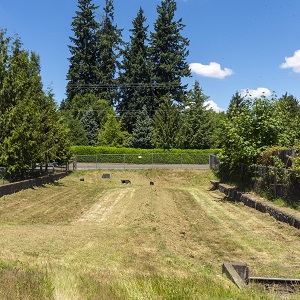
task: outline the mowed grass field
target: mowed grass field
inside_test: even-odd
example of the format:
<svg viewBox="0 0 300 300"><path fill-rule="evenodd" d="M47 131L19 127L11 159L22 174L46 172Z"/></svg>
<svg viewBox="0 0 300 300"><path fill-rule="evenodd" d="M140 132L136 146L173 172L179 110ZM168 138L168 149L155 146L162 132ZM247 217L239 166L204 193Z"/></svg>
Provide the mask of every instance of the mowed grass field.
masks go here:
<svg viewBox="0 0 300 300"><path fill-rule="evenodd" d="M250 286L242 292L221 273L222 263L226 261L247 263L250 269L250 276L256 276L300 278L300 231L294 228L276 221L271 217L237 203L225 201L219 191L210 191L211 185L209 180L215 178L210 170L160 170L152 169L129 171L76 171L58 182L0 198L0 299L163 299L283 299L300 299L300 293L282 295L275 291L265 291L260 287ZM102 179L103 173L110 173L111 179ZM123 179L129 179L132 184L121 184ZM150 186L150 180L155 184Z"/></svg>

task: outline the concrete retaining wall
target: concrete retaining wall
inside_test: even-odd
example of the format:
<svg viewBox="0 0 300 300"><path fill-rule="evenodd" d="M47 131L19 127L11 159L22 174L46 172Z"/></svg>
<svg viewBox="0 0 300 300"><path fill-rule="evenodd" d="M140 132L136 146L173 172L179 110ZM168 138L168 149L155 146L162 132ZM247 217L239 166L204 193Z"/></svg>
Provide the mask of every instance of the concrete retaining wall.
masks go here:
<svg viewBox="0 0 300 300"><path fill-rule="evenodd" d="M13 183L5 184L7 185L0 186L0 197L18 192L24 189L32 188L35 186L40 186L46 184L51 183L64 177L68 175L68 172L64 172L62 173L51 174L44 176L40 177Z"/></svg>
<svg viewBox="0 0 300 300"><path fill-rule="evenodd" d="M267 213L273 217L277 220L288 224L300 230L300 220L293 216L281 211L277 208L272 207L272 206L262 202L253 195L251 194L239 192L236 188L225 184L217 183L214 180L213 184L214 188L219 189L220 192L224 193L226 197L233 199L236 201L244 203L247 206L255 209L263 213Z"/></svg>

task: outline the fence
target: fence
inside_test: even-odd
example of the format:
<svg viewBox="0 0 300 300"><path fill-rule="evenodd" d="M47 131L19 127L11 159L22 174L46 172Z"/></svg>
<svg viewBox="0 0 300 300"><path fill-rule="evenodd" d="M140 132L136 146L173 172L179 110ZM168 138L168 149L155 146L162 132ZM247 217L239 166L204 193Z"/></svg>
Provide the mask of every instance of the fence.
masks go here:
<svg viewBox="0 0 300 300"><path fill-rule="evenodd" d="M263 193L269 198L281 198L283 199L292 206L298 206L300 203L300 171L283 168L278 168L271 166L255 165L249 166L242 164L236 167L233 171L229 172L220 165L217 165L212 168L219 170L219 175L221 182L225 182L236 185L241 189L251 189L259 193Z"/></svg>
<svg viewBox="0 0 300 300"><path fill-rule="evenodd" d="M18 192L22 190L32 188L35 186L39 186L53 182L62 178L68 175L68 172L59 172L61 173L50 174L40 177L17 182L10 183L0 186L0 197Z"/></svg>
<svg viewBox="0 0 300 300"><path fill-rule="evenodd" d="M6 175L6 168L4 167L0 167L0 185L1 185L5 184L6 180L5 181Z"/></svg>
<svg viewBox="0 0 300 300"><path fill-rule="evenodd" d="M216 154L210 154L209 157L209 163L210 169L217 170L219 170L219 166L220 164Z"/></svg>
<svg viewBox="0 0 300 300"><path fill-rule="evenodd" d="M221 182L226 182L235 184L240 188L250 188L260 193L265 193L267 197L275 199L277 198L281 198L288 202L290 205L298 206L300 203L300 171L293 170L286 168L277 168L273 166L254 165L250 167L244 164L235 167L233 171L229 172L221 166L218 159L215 154L210 154L210 169L219 170L219 174ZM273 153L275 154L282 160L287 167L291 166L291 157L295 157L295 151L290 150Z"/></svg>
<svg viewBox="0 0 300 300"><path fill-rule="evenodd" d="M184 165L196 166L209 164L209 158L208 154L190 153L148 153L144 154L104 154L82 155L75 156L73 166L74 169L78 168L78 163L87 163L94 164L94 168L102 168L108 166L114 167L114 164L124 168L128 168L130 166L136 165L138 166L153 167L161 165L167 165L176 167L180 167Z"/></svg>
<svg viewBox="0 0 300 300"><path fill-rule="evenodd" d="M55 162L54 162L47 164L36 164L32 166L32 168L25 170L21 172L17 172L12 174L8 174L7 172L7 168L5 167L0 167L0 185L4 185L13 182L17 182L22 180L31 179L51 174L62 173L68 172L69 170L69 162L65 162L60 164Z"/></svg>
<svg viewBox="0 0 300 300"><path fill-rule="evenodd" d="M30 170L28 171L34 171L44 173L48 173L67 172L69 171L69 163L70 162L66 161L60 164L56 162L54 162L47 164L38 164Z"/></svg>
<svg viewBox="0 0 300 300"><path fill-rule="evenodd" d="M262 191L266 193L273 198L281 198L286 200L292 204L300 203L300 171L297 171L289 169L272 167L256 165L252 167L253 179L252 177L254 189L258 191Z"/></svg>

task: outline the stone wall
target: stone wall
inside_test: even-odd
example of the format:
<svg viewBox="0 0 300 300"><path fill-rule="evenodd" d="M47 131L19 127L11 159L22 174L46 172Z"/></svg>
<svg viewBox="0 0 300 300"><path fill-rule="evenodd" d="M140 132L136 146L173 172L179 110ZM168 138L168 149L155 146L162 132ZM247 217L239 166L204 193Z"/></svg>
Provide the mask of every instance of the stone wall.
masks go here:
<svg viewBox="0 0 300 300"><path fill-rule="evenodd" d="M6 184L7 185L0 186L0 197L18 192L24 189L32 188L35 186L40 186L46 184L51 183L64 177L68 175L68 172L64 172L60 173L50 174L48 175L18 182Z"/></svg>
<svg viewBox="0 0 300 300"><path fill-rule="evenodd" d="M263 213L267 213L273 217L277 220L288 224L300 230L300 220L295 217L288 214L279 210L279 209L265 203L264 203L258 199L253 194L247 193L243 193L237 190L237 188L225 184L217 183L214 180L212 183L214 188L225 194L225 196L236 201L244 203L247 206L255 209Z"/></svg>

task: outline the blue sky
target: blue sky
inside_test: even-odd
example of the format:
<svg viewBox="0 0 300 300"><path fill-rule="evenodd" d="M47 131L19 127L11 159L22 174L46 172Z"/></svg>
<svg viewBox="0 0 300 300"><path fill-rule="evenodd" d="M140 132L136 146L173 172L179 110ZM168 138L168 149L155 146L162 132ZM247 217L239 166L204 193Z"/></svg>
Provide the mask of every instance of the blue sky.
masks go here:
<svg viewBox="0 0 300 300"><path fill-rule="evenodd" d="M227 109L230 99L235 92L243 93L248 89L252 96L258 96L262 91L268 96L274 92L278 97L286 92L293 95L300 101L300 1L296 0L177 0L177 6L176 19L182 18L183 23L187 25L182 34L190 40L188 63L192 71L192 77L184 80L191 86L197 80L215 108ZM72 33L70 24L77 8L77 0L0 0L0 28L6 28L9 35L18 34L22 40L25 49L34 51L41 56L42 77L45 89L51 85L55 94L57 104L65 97L66 77L69 65L68 58L70 54L68 48L70 44L69 37ZM140 6L144 9L147 22L151 31L157 16L156 7L162 1L158 0L114 0L115 20L119 28L123 28L123 39L128 41L129 31ZM99 18L106 0L95 0L95 4L100 5Z"/></svg>

